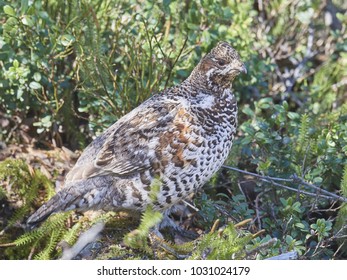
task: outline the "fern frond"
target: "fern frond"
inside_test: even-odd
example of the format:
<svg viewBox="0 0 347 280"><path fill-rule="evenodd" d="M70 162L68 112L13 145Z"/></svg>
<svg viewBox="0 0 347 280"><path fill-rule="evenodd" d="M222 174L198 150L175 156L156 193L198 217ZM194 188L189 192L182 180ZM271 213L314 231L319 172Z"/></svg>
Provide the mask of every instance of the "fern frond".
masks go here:
<svg viewBox="0 0 347 280"><path fill-rule="evenodd" d="M40 228L25 233L24 234L17 238L14 242L16 245L17 246L23 246L34 242L41 239L45 234Z"/></svg>
<svg viewBox="0 0 347 280"><path fill-rule="evenodd" d="M149 230L156 225L161 221L163 216L161 212L153 210L153 207L149 206L148 206L142 216L140 225L138 228L140 231L147 232L148 235Z"/></svg>
<svg viewBox="0 0 347 280"><path fill-rule="evenodd" d="M149 249L147 243L147 239L150 229L156 225L161 221L163 216L161 212L157 211L156 212L150 204L146 209L147 210L143 213L139 227L135 230L131 232L124 237L124 243L129 246L133 248L137 248L141 249L145 251L149 251Z"/></svg>
<svg viewBox="0 0 347 280"><path fill-rule="evenodd" d="M54 231L52 231L49 240L49 242L43 250L38 254L34 257L34 259L41 260L47 260L52 259L52 254L54 251L58 243L61 239L62 232L65 230L62 228L61 228Z"/></svg>
<svg viewBox="0 0 347 280"><path fill-rule="evenodd" d="M57 213L51 216L42 224L40 228L42 228L46 231L48 232L57 230L65 227L65 223L67 219L70 215L72 213L68 212L63 212L61 213Z"/></svg>
<svg viewBox="0 0 347 280"><path fill-rule="evenodd" d="M313 151L316 147L315 146L314 139L310 139L310 128L312 124L311 120L307 114L303 114L301 118L298 136L296 143L296 147L293 148L296 150L296 154L297 164L295 169L295 173L302 174L311 161L311 156Z"/></svg>
<svg viewBox="0 0 347 280"><path fill-rule="evenodd" d="M59 213L55 215L54 215L47 220L38 228L25 233L16 239L14 242L17 246L21 246L38 241L49 235L53 232L55 232L59 231L64 228L64 222L65 222L68 215L67 213Z"/></svg>
<svg viewBox="0 0 347 280"><path fill-rule="evenodd" d="M29 213L31 208L29 204L25 204L20 208L16 209L14 213L10 219L9 222L9 226L12 226L17 222L21 220Z"/></svg>
<svg viewBox="0 0 347 280"><path fill-rule="evenodd" d="M311 122L309 117L307 114L303 114L301 118L301 124L299 130L299 134L297 144L297 150L300 154L300 152L305 152L307 147L309 144L309 132L310 122Z"/></svg>
<svg viewBox="0 0 347 280"><path fill-rule="evenodd" d="M154 179L150 186L150 191L149 196L151 200L152 203L156 202L157 200L158 193L160 192L160 188L162 184L161 180L158 178L154 178Z"/></svg>
<svg viewBox="0 0 347 280"><path fill-rule="evenodd" d="M62 240L66 241L71 247L74 243L75 243L78 238L82 228L82 223L80 222L78 222L63 235Z"/></svg>
<svg viewBox="0 0 347 280"><path fill-rule="evenodd" d="M100 215L94 219L92 220L91 225L98 224L96 223L102 222L106 224L110 221L114 219L117 214L114 212L108 212L104 213Z"/></svg>

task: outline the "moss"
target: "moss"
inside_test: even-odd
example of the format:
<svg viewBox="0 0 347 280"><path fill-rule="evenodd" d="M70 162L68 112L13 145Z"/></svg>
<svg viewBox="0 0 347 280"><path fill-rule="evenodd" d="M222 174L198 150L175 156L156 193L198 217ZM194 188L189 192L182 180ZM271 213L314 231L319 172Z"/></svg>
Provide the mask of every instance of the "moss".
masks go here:
<svg viewBox="0 0 347 280"><path fill-rule="evenodd" d="M225 229L214 232L209 233L202 237L191 256L190 259L196 260L199 259L217 260L236 259L241 259L245 257L245 246L250 242L253 237L253 235L244 231L236 229L234 225L230 223L225 228Z"/></svg>
<svg viewBox="0 0 347 280"><path fill-rule="evenodd" d="M5 193L7 197L15 197L16 205L20 206L12 206L15 208L15 212L7 223L10 225L20 221L31 212L33 207L38 201L38 193L42 190L48 193L52 193L54 192L52 184L48 178L39 170L31 167L23 159L7 159L0 163L0 181L7 181L7 190L3 189L1 193Z"/></svg>

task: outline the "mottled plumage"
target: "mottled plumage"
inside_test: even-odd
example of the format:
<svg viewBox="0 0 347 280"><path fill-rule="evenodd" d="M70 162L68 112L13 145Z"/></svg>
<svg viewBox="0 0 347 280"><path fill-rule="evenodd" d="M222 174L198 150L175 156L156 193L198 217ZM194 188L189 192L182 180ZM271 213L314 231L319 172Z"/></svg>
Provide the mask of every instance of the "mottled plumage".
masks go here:
<svg viewBox="0 0 347 280"><path fill-rule="evenodd" d="M229 153L237 126L237 105L236 100L230 89L232 80L241 72L247 72L236 51L227 43L221 42L202 59L185 81L178 85L153 96L119 120L98 137L86 148L76 164L66 177L64 188L34 213L28 220L28 224L34 224L43 220L53 213L73 209L86 210L91 209L143 211L149 203L157 210L166 210L203 186L221 166ZM160 181L160 189L155 200L151 201L150 191L154 178Z"/></svg>

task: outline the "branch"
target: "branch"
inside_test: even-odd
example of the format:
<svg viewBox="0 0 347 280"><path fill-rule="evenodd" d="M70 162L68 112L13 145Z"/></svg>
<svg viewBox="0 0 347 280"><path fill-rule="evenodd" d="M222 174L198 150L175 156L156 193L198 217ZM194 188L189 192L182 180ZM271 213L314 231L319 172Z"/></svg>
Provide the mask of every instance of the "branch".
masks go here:
<svg viewBox="0 0 347 280"><path fill-rule="evenodd" d="M184 49L186 46L188 40L188 36L187 36L184 42L182 47L179 52L178 56L176 57L174 62L170 69L164 88L166 88L170 79L173 69L178 61L182 54Z"/></svg>
<svg viewBox="0 0 347 280"><path fill-rule="evenodd" d="M0 248L11 247L17 246L16 245L16 243L14 242L10 243L8 243L0 244Z"/></svg>
<svg viewBox="0 0 347 280"><path fill-rule="evenodd" d="M347 198L337 195L307 182L302 178L297 176L296 174L292 175L290 179L281 178L266 176L250 172L233 167L224 165L221 167L241 173L253 176L258 178L262 181L267 182L275 186L276 186L289 190L296 192L315 197L321 197L330 200L335 200L347 203ZM322 194L309 192L301 190L278 183L275 181L286 182L295 184L299 184L316 190L319 192L324 193Z"/></svg>

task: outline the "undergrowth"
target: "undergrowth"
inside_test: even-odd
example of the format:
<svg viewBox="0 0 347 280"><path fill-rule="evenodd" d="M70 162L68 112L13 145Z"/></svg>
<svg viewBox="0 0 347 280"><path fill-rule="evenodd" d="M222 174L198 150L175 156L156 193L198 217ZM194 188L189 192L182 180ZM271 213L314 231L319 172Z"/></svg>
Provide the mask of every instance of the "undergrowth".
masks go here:
<svg viewBox="0 0 347 280"><path fill-rule="evenodd" d="M248 69L248 75L234 81L233 88L239 105L238 132L229 157L225 165L237 168L237 172L224 168L191 201L196 212L188 220L187 225L201 235L196 244L186 244L187 248L177 257L173 252L157 256L148 249L148 240L143 239L144 251L140 248L130 249L121 256L128 258L247 258L262 259L295 250L302 259L343 259L347 257L345 244L347 212L345 199L347 195L347 111L346 98L347 56L347 27L346 4L342 1L271 1L264 6L262 1L164 1L160 2L132 0L128 1L100 0L80 1L22 1L0 2L0 65L3 70L0 74L0 156L4 145L30 145L47 148L66 146L73 150L82 150L95 136L154 93L179 83L186 78L202 56L208 52L218 41L227 41L236 48ZM35 258L44 259L59 258L61 251L57 245L64 239L71 247L78 240L78 236L94 223L93 219L81 219L75 214L60 214L53 216L36 229L26 232L23 227L26 218L54 193L51 181L33 164L23 160L7 159L0 163L0 229L0 243L9 245L0 247L0 258L17 259ZM108 243L107 238L101 240L111 248L102 258L121 253L123 237L137 226L138 220L131 225L121 219L107 218L105 233L112 233L117 245ZM217 218L225 229L224 233L208 233ZM250 217L253 221L242 229L235 229L232 225ZM154 224L145 217L143 223L146 233ZM263 232L258 236L247 239L256 232ZM331 22L327 21L327 12L331 12Z"/></svg>

